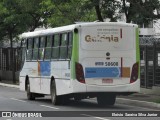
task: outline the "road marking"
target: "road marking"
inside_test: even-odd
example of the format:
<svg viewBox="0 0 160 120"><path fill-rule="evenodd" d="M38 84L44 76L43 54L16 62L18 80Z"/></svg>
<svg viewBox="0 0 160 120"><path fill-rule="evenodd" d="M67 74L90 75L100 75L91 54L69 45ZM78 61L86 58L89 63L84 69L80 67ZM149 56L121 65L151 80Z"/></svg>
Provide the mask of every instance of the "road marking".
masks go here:
<svg viewBox="0 0 160 120"><path fill-rule="evenodd" d="M9 98L12 100L23 102L27 102L28 101L21 100L14 98Z"/></svg>
<svg viewBox="0 0 160 120"><path fill-rule="evenodd" d="M49 108L54 109L58 109L60 108L52 107L52 106L40 105L40 106Z"/></svg>
<svg viewBox="0 0 160 120"><path fill-rule="evenodd" d="M121 105L130 107L134 107L142 109L144 109L152 111L160 111L158 110L149 108L136 106L123 104L118 103L117 105Z"/></svg>
<svg viewBox="0 0 160 120"><path fill-rule="evenodd" d="M101 118L103 117L98 117L86 114L80 114L84 116L91 117L102 120L109 120L111 119Z"/></svg>

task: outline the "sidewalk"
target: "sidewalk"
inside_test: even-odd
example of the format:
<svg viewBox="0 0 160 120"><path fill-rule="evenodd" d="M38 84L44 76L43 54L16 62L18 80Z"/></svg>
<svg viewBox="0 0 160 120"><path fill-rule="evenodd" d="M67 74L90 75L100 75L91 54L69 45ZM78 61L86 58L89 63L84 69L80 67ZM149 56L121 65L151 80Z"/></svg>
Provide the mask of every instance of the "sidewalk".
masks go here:
<svg viewBox="0 0 160 120"><path fill-rule="evenodd" d="M118 96L116 100L116 103L120 104L124 104L129 105L142 107L156 109L156 110L160 110L160 95L147 94L141 93L137 93L127 96ZM0 86L11 87L15 88L19 88L19 85L18 84L14 85L10 83L2 83L2 81L0 81Z"/></svg>
<svg viewBox="0 0 160 120"><path fill-rule="evenodd" d="M15 88L19 88L19 83L13 84L13 82L11 81L1 80L0 82L0 86L11 87Z"/></svg>
<svg viewBox="0 0 160 120"><path fill-rule="evenodd" d="M154 109L155 108L159 110L160 110L160 96L158 95L148 94L140 93L136 93L128 96L118 96L118 99L117 97L116 102L122 104L126 104L136 106L150 108Z"/></svg>

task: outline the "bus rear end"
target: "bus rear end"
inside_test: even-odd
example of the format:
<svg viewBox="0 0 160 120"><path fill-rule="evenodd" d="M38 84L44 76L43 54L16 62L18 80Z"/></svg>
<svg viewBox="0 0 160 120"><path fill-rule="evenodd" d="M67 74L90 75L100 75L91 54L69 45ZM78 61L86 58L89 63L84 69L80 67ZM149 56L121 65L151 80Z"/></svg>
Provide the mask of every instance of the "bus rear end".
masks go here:
<svg viewBox="0 0 160 120"><path fill-rule="evenodd" d="M97 97L98 102L101 104L105 104L106 102L110 103L109 106L113 104L115 100L115 96L118 94L125 94L132 93L140 91L139 68L139 48L138 29L137 25L130 24L110 23L96 23L83 25L79 27L79 59L76 63L76 67L78 71L76 76L81 77L79 81L86 86L86 93L95 93ZM112 100L108 101L106 100L112 97ZM81 73L82 74L78 74L78 72Z"/></svg>

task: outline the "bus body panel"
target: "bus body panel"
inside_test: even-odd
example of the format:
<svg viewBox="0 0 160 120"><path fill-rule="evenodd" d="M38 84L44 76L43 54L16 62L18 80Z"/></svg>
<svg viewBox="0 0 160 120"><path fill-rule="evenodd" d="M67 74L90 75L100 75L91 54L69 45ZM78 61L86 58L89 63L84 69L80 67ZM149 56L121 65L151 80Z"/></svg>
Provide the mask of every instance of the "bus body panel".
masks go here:
<svg viewBox="0 0 160 120"><path fill-rule="evenodd" d="M47 64L50 64L50 68L47 68L45 67L45 70L43 71L44 68L41 67L44 63L43 61L38 61L40 62L25 62L23 68L23 70L24 71L20 72L20 90L25 90L26 78L26 76L28 76L30 85L30 91L34 93L50 94L50 88L51 78L53 75L56 83L57 89L57 95L67 94L71 93L71 89L70 72L70 66L69 68L70 63L69 62L71 61L53 61ZM47 72L47 70L46 69L51 69ZM46 63L48 62L45 62L45 66L46 66ZM45 73L43 72L45 71L46 71Z"/></svg>
<svg viewBox="0 0 160 120"><path fill-rule="evenodd" d="M70 72L71 71L70 64L70 60L66 60L61 61L52 61L51 64L52 68L51 66L51 74L54 78L56 83L57 91L57 95L60 95L67 94L71 93L72 88L71 87L71 79L70 81L71 77Z"/></svg>
<svg viewBox="0 0 160 120"><path fill-rule="evenodd" d="M25 84L26 77L24 77L20 76L19 79L19 87L21 91L25 91L26 90L25 86L26 82Z"/></svg>
<svg viewBox="0 0 160 120"><path fill-rule="evenodd" d="M111 58L108 60L105 59L107 58L101 58L97 57L99 58L86 58L81 61L83 62L81 62L84 68L85 78L86 84L104 85L108 85L129 84L130 82L131 65L133 65L133 61L132 58L124 58L126 57L118 58ZM96 53L97 52L93 53L96 54ZM113 82L110 81L113 80ZM108 79L108 83L107 81Z"/></svg>
<svg viewBox="0 0 160 120"><path fill-rule="evenodd" d="M135 28L137 27L131 26L126 26L120 25L122 26L110 25L102 25L104 26L98 25L100 26L88 26L90 27L82 26L80 28L80 39L79 58L79 62L83 67L84 74L85 78L85 81L87 85L95 85L110 86L128 84L130 83L130 79L132 70L132 66L137 62L136 59L136 36L135 38L136 33ZM114 89L111 89L113 87L109 87L109 88L114 91Z"/></svg>
<svg viewBox="0 0 160 120"><path fill-rule="evenodd" d="M137 81L131 84L118 85L108 86L107 87L105 86L89 85L87 85L87 92L113 92L118 94L119 93L126 93L139 92L140 90L140 80L138 79Z"/></svg>
<svg viewBox="0 0 160 120"><path fill-rule="evenodd" d="M45 35L49 35L57 33L61 33L67 31L73 31L73 40L72 53L71 60L66 59L62 60L54 60L44 61L46 60L30 62L25 62L21 72L20 73L20 89L25 91L26 77L27 76L29 77L29 81L31 85L31 92L36 93L46 94L50 94L51 79L52 77L55 79L57 95L63 95L75 93L102 92L136 92L140 92L140 81L138 78L134 83L130 83L130 79L133 65L137 62L139 62L139 59L137 59L137 53L136 38L137 40L136 33L137 25L118 23L92 23L88 24L73 25L69 27L62 27L54 29L44 30L40 32L30 33L29 34L25 33L24 35L26 38ZM76 78L75 66L76 62L80 63L83 66L83 70L85 78L85 83L80 83ZM77 28L78 32L74 32L74 28Z"/></svg>

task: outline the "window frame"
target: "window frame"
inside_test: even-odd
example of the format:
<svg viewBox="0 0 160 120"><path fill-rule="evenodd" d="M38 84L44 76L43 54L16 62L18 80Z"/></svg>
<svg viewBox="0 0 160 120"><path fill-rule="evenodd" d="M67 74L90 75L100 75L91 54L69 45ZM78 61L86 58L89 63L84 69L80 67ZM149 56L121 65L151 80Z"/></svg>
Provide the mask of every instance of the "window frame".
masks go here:
<svg viewBox="0 0 160 120"><path fill-rule="evenodd" d="M72 54L73 40L73 31L66 31L62 32L59 32L51 34L39 36L37 36L25 38L26 40L26 62L30 62L43 61L71 61ZM38 48L35 49L38 49L38 55L37 59L34 59L33 61L33 54L35 47L35 39L38 38ZM65 57L63 58L61 58L61 48L62 48L65 47L66 49ZM54 58L53 59L53 54L54 48L58 49L58 57ZM64 34L68 35L66 37L66 41L65 45L63 44L62 46L62 35ZM51 49L50 54L50 55L49 59L46 59L46 53L47 49ZM27 51L30 50L31 50L31 59L27 59ZM55 39L56 41L55 36L58 35L58 43L56 47L55 45ZM41 39L43 37L45 38L44 42L44 46L41 47L41 42L42 44ZM30 49L29 47L29 40L32 39L32 45ZM50 46L46 46L48 45L48 39L49 41L48 37L50 37L51 43L50 41L51 45ZM43 55L41 59L40 58L40 50L43 50ZM69 53L69 49L71 49L71 52L69 56Z"/></svg>
<svg viewBox="0 0 160 120"><path fill-rule="evenodd" d="M33 42L32 55L32 61L38 61L39 59L39 51L40 41L40 37L38 36L34 37L33 38ZM34 55L33 57L34 53L34 50L38 49L36 50L38 50L37 54L37 58L36 56L37 59L33 59ZM37 37L38 41L38 47L35 48L35 41Z"/></svg>
<svg viewBox="0 0 160 120"><path fill-rule="evenodd" d="M44 55L44 61L51 61L52 54L52 50L53 38L55 36L51 35L47 35L46 38L45 46ZM49 59L46 59L46 49L51 49L51 51ZM51 45L49 46L47 46L48 42L48 37L50 37Z"/></svg>
<svg viewBox="0 0 160 120"><path fill-rule="evenodd" d="M26 52L26 60L27 62L32 61L33 55L33 42L34 42L32 37L28 38L27 37L27 41ZM31 50L31 59L27 59L27 53L30 49ZM33 40L32 41L32 43L31 48L29 48L28 44L29 46L29 39Z"/></svg>

